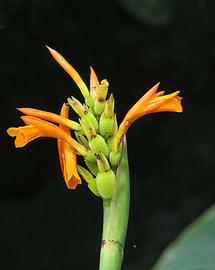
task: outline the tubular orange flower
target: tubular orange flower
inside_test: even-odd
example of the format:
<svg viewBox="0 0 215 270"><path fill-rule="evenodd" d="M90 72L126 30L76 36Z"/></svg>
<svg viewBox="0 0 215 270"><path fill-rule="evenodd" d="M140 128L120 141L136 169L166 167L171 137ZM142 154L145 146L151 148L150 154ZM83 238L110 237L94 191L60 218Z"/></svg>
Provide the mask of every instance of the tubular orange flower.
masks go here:
<svg viewBox="0 0 215 270"><path fill-rule="evenodd" d="M81 180L79 174L78 176L77 167L77 158L71 146L67 143L61 139L58 139L58 148L60 164L61 168L67 187L71 189L75 189L78 184L81 184ZM63 117L67 118L68 116L69 107L64 104L63 104L60 115ZM60 124L59 127L66 133L70 136L70 131L68 127L64 125Z"/></svg>
<svg viewBox="0 0 215 270"><path fill-rule="evenodd" d="M17 108L17 110L18 110L25 114L29 116L33 116L41 119L46 120L57 123L62 124L74 130L78 131L81 129L80 124L67 118L61 116L54 113L49 112L41 110L30 108Z"/></svg>
<svg viewBox="0 0 215 270"><path fill-rule="evenodd" d="M55 50L47 46L46 46L53 57L61 66L71 77L72 78L79 88L81 92L84 97L89 96L89 91L86 85L76 70L66 61L62 55Z"/></svg>
<svg viewBox="0 0 215 270"><path fill-rule="evenodd" d="M140 98L137 102L128 112L121 123L119 127L119 128L115 142L113 145L113 151L117 151L118 146L121 141L123 137L126 133L131 124L139 118L144 115L152 113L168 111L171 112L182 112L183 110L181 104L181 99L178 95L180 91L177 91L173 93L168 95L164 95L164 91L157 92L160 83L159 83L154 86L145 94Z"/></svg>

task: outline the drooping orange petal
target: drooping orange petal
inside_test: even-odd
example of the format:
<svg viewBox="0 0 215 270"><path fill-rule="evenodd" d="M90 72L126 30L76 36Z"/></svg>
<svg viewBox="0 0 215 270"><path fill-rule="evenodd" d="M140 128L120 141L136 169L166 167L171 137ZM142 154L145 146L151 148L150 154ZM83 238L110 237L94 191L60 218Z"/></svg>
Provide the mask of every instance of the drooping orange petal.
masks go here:
<svg viewBox="0 0 215 270"><path fill-rule="evenodd" d="M70 128L78 131L79 129L80 131L80 124L76 122L51 112L41 110L30 108L17 108L17 110L18 110L25 114L29 116L33 116L41 119L50 121L56 123L62 124Z"/></svg>
<svg viewBox="0 0 215 270"><path fill-rule="evenodd" d="M16 137L15 142L16 149L17 148L22 147L33 140L40 137L43 137L43 135L42 131L35 127L28 125L30 126L14 127L8 128L7 132L9 136L14 137Z"/></svg>
<svg viewBox="0 0 215 270"><path fill-rule="evenodd" d="M58 147L59 157L61 168L67 187L71 189L75 189L78 184L81 184L81 180L79 174L78 176L77 167L77 160L76 155L73 150L71 146L62 140L58 138ZM61 111L61 116L67 118L68 116L69 107L64 104L63 105ZM70 135L70 130L65 126L61 124L58 126L65 132L69 135Z"/></svg>
<svg viewBox="0 0 215 270"><path fill-rule="evenodd" d="M89 93L88 89L86 85L76 70L66 61L62 55L55 50L47 46L46 46L53 57L61 66L71 77L77 85L79 88L83 96L85 97L89 95Z"/></svg>
<svg viewBox="0 0 215 270"><path fill-rule="evenodd" d="M76 150L79 154L84 155L86 154L86 149L81 145L75 141L72 137L59 127L51 123L32 116L22 116L21 118L24 122L25 124L34 126L41 130L43 134L44 137L51 137L59 139L61 139L69 144L72 148Z"/></svg>
<svg viewBox="0 0 215 270"><path fill-rule="evenodd" d="M99 81L95 72L93 68L91 66L90 68L90 93L93 98L96 98L96 88L99 84Z"/></svg>

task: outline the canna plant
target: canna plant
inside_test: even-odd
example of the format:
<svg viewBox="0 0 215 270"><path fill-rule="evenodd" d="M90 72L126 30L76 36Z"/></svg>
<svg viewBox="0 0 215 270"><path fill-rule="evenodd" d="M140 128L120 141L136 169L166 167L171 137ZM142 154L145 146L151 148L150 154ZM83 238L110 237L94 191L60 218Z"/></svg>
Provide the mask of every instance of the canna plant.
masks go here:
<svg viewBox="0 0 215 270"><path fill-rule="evenodd" d="M68 98L66 103L63 104L59 115L51 112L30 108L18 108L19 111L24 114L21 118L25 125L18 127L12 127L8 128L7 132L11 137L15 137L15 146L18 148L24 146L36 138L45 137L49 137L57 139L59 159L62 172L66 185L70 189L74 189L85 181L90 191L94 195L100 198L103 203L103 232L101 244L100 259L99 270L117 270L121 269L123 257L123 253L128 223L130 190L129 185L129 170L127 154L126 140L125 136L132 123L142 116L153 113L169 111L170 112L182 112L181 99L178 95L180 91L165 95L164 91L157 91L159 87L159 83L154 86L140 98L134 106L128 111L118 128L115 106L114 97L112 93L108 96L108 91L109 85L106 79L99 81L95 72L91 66L90 71L90 84L88 88L76 70L55 50L47 47L53 57L72 78L80 90L84 99L84 103L82 103L72 96ZM69 109L74 110L78 117L78 121L71 120L69 117ZM78 158L83 158L85 166L84 167L77 164Z"/></svg>

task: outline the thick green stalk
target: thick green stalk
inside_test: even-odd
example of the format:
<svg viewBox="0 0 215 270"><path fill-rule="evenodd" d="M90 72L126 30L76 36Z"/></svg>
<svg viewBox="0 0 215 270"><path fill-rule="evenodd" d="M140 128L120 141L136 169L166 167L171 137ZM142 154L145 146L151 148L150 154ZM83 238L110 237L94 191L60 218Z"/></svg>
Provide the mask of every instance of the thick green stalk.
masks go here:
<svg viewBox="0 0 215 270"><path fill-rule="evenodd" d="M101 248L100 257L100 261L99 270L120 270L122 265L124 245L127 231L129 213L130 197L129 172L127 153L126 139L124 137L123 144L122 155L120 163L117 170L116 177L116 190L112 199L103 201L104 216L103 219L103 231Z"/></svg>

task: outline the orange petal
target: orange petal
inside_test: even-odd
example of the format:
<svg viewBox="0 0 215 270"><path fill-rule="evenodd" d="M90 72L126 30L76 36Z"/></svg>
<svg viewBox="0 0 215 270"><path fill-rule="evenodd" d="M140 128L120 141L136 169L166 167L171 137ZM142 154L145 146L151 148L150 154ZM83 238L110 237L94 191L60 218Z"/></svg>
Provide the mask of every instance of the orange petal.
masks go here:
<svg viewBox="0 0 215 270"><path fill-rule="evenodd" d="M32 116L53 122L57 123L62 124L71 128L72 129L76 130L80 130L80 125L77 123L73 121L59 115L49 112L41 110L30 108L18 108L16 109L27 115Z"/></svg>
<svg viewBox="0 0 215 270"><path fill-rule="evenodd" d="M141 116L144 111L144 110L148 103L149 103L156 93L160 83L157 83L156 85L152 87L149 91L140 98L137 102L128 112L125 117L123 121L129 121L131 123L135 121L135 120Z"/></svg>
<svg viewBox="0 0 215 270"><path fill-rule="evenodd" d="M59 157L61 168L67 187L71 189L75 189L77 185L77 184L81 184L81 180L79 174L78 176L77 168L76 155L73 150L71 146L60 139L58 139L58 147ZM61 111L61 116L67 118L68 116L69 107L64 104L63 105ZM65 126L61 124L60 123L60 128L65 131L69 136L70 134L70 130Z"/></svg>
<svg viewBox="0 0 215 270"><path fill-rule="evenodd" d="M15 141L15 145L17 148L25 146L27 143L39 137L42 137L43 135L43 133L37 128L33 126L24 126L22 127L12 127L7 130L8 135L12 137L16 137Z"/></svg>
<svg viewBox="0 0 215 270"><path fill-rule="evenodd" d="M79 88L83 96L85 97L89 95L89 93L88 89L86 85L76 70L66 61L62 55L55 50L47 46L46 46L53 57L61 66L72 78Z"/></svg>
<svg viewBox="0 0 215 270"><path fill-rule="evenodd" d="M91 96L95 98L96 97L96 93L94 92L96 92L96 88L99 84L99 81L95 72L93 68L91 66L90 68L90 92Z"/></svg>

